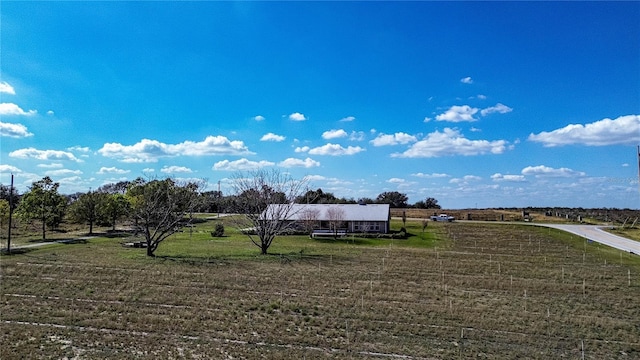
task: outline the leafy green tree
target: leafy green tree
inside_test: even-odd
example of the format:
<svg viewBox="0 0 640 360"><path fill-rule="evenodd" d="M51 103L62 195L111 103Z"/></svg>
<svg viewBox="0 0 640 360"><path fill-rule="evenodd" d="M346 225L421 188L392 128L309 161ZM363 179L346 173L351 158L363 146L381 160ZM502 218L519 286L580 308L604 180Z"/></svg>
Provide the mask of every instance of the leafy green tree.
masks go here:
<svg viewBox="0 0 640 360"><path fill-rule="evenodd" d="M101 214L103 219L105 219L112 226L112 230L115 231L116 223L123 218L129 213L131 209L131 205L128 200L126 196L120 193L113 193L109 194L105 194L105 199L100 209Z"/></svg>
<svg viewBox="0 0 640 360"><path fill-rule="evenodd" d="M204 182L177 182L172 179L137 181L126 191L132 205L132 214L136 222L136 230L144 234L146 242L147 256L153 256L160 243L179 230L182 226L190 225L193 219L190 215L198 208L200 198L199 191L203 186Z"/></svg>
<svg viewBox="0 0 640 360"><path fill-rule="evenodd" d="M93 235L93 227L95 223L100 221L102 213L101 211L105 204L108 195L102 192L90 191L87 193L82 194L77 198L78 199L69 205L69 215L74 222L81 223L89 223L89 234Z"/></svg>
<svg viewBox="0 0 640 360"><path fill-rule="evenodd" d="M9 202L5 199L0 199L0 229L4 229L5 224L9 225L8 224L8 222L10 214L10 207Z"/></svg>
<svg viewBox="0 0 640 360"><path fill-rule="evenodd" d="M220 212L224 208L222 203L223 197L221 191L206 191L201 194L202 199L201 203L201 207L199 211L211 213Z"/></svg>
<svg viewBox="0 0 640 360"><path fill-rule="evenodd" d="M51 178L47 176L40 180L33 183L28 192L23 195L17 210L17 214L22 218L29 221L40 220L42 225L42 239L46 241L46 227L48 226L53 230L61 223L66 211L67 201L66 197L58 193L59 183L53 182Z"/></svg>
<svg viewBox="0 0 640 360"><path fill-rule="evenodd" d="M375 202L382 204L390 204L391 207L396 208L405 208L409 205L407 205L408 198L406 194L395 191L390 192L384 192L378 195Z"/></svg>
<svg viewBox="0 0 640 360"><path fill-rule="evenodd" d="M296 198L296 203L303 204L330 204L339 202L339 199L336 198L334 194L329 192L324 192L320 187L316 190L308 190L305 194L300 196Z"/></svg>
<svg viewBox="0 0 640 360"><path fill-rule="evenodd" d="M442 207L438 204L438 200L434 199L436 198L428 197L425 201L425 208L428 209L439 209Z"/></svg>

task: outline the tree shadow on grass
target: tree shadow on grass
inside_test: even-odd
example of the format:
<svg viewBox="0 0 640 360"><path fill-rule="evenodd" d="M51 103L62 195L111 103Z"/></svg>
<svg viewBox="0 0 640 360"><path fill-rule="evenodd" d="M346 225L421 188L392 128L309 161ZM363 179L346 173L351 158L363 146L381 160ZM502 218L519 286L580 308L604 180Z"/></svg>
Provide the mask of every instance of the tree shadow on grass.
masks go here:
<svg viewBox="0 0 640 360"><path fill-rule="evenodd" d="M86 244L88 243L88 239L80 238L76 239L72 239L60 241L60 243L68 245L71 244Z"/></svg>
<svg viewBox="0 0 640 360"><path fill-rule="evenodd" d="M30 252L36 250L36 248L17 248L13 249L9 252L7 248L2 248L4 249L0 249L0 254L3 256L7 256L22 255Z"/></svg>

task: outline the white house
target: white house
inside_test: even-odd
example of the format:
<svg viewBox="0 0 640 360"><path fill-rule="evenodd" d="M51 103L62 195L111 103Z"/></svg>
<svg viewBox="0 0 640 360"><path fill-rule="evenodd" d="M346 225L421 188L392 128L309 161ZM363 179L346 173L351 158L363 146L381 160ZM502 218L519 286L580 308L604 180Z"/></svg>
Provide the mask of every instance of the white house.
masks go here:
<svg viewBox="0 0 640 360"><path fill-rule="evenodd" d="M334 231L338 230L342 232L353 233L363 232L376 233L388 233L390 230L390 204L294 204L286 206L292 206L287 212L286 220L298 223L300 228L311 224L315 232L330 231ZM271 217L267 214L274 214L283 213L274 210L284 205L275 204L266 209L262 216Z"/></svg>

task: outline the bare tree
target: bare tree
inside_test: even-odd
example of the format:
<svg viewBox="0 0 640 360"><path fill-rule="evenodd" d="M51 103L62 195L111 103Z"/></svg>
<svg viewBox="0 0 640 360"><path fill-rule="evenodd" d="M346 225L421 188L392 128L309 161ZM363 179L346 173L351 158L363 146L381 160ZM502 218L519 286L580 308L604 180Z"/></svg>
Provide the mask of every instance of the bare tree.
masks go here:
<svg viewBox="0 0 640 360"><path fill-rule="evenodd" d="M317 225L320 214L319 210L315 208L306 208L299 212L298 219L302 221L305 231L311 236L316 225Z"/></svg>
<svg viewBox="0 0 640 360"><path fill-rule="evenodd" d="M128 188L127 195L132 205L132 213L136 221L136 230L142 232L145 237L148 256L153 256L160 243L176 232L182 227L190 224L193 219L191 215L198 205L199 197L199 190L204 186L204 182L177 182L171 179L138 182Z"/></svg>
<svg viewBox="0 0 640 360"><path fill-rule="evenodd" d="M275 237L279 234L293 226L292 218L297 210L294 200L303 193L307 179L297 180L274 169L272 170L258 170L247 173L237 172L232 179L232 185L236 194L236 202L235 207L240 216L234 217L235 224L242 232L246 233L255 246L261 248L261 254L266 254Z"/></svg>
<svg viewBox="0 0 640 360"><path fill-rule="evenodd" d="M345 219L346 215L344 209L337 206L333 206L327 209L327 216L331 230L333 230L334 238L337 239L338 234L338 230L342 225Z"/></svg>

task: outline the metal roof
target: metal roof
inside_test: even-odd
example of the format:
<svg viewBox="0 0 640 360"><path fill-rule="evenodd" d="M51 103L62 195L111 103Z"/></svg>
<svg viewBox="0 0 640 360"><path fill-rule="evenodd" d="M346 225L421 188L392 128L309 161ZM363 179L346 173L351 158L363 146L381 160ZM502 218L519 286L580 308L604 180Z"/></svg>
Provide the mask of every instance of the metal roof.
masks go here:
<svg viewBox="0 0 640 360"><path fill-rule="evenodd" d="M344 213L343 221L388 221L390 204L366 204L362 205L358 204L291 204L292 208L288 212L289 216L287 216L288 220L306 220L304 215L308 210L317 211L317 216L316 220L325 221L330 220L328 213L328 209L335 208L342 209ZM277 213L268 209L262 214L272 214ZM280 206L284 206L280 204L274 204L269 207Z"/></svg>

